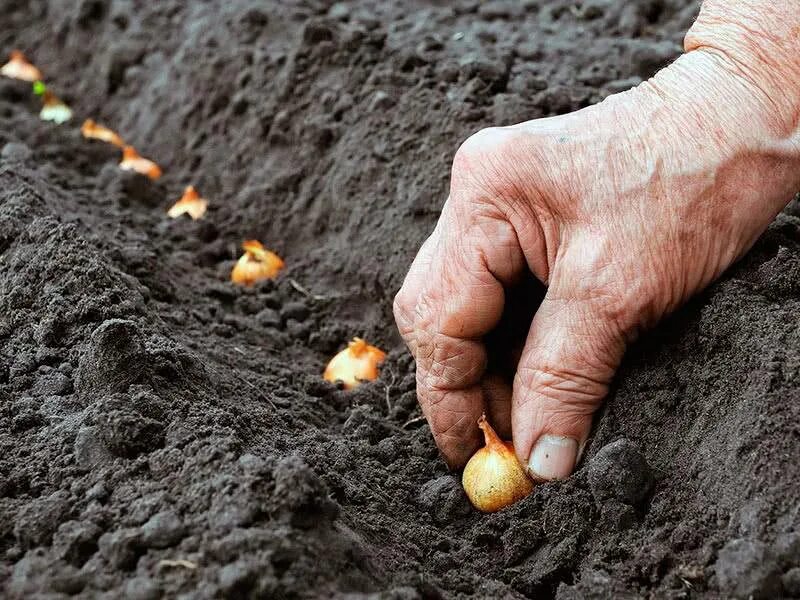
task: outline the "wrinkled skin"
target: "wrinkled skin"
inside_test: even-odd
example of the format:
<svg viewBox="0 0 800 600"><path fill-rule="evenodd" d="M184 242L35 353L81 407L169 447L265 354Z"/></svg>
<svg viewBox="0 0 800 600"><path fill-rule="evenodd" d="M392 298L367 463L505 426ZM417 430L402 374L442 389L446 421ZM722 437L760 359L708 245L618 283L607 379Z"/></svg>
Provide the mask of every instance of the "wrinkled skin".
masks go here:
<svg viewBox="0 0 800 600"><path fill-rule="evenodd" d="M453 161L450 194L434 232L422 246L395 301L395 316L400 331L417 362L418 397L441 452L451 467L460 468L481 444L477 421L483 411L503 436L512 434L518 457L536 479L564 478L571 473L589 434L594 411L600 406L629 341L710 283L748 250L800 186L799 103L770 86L785 87L797 73L786 69L780 77L770 65L730 43L730 37L706 35L714 20L705 6L706 13L686 39L687 54L643 85L573 114L480 131L462 144ZM546 296L533 317L512 381L488 372L485 338L498 324L506 304L506 294L528 272L547 285Z"/></svg>

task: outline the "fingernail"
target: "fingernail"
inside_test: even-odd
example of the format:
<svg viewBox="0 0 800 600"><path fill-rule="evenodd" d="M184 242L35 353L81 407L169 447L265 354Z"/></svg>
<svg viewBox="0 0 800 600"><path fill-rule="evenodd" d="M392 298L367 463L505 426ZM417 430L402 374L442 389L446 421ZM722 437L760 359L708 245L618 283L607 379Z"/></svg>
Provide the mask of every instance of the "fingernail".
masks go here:
<svg viewBox="0 0 800 600"><path fill-rule="evenodd" d="M578 451L578 442L574 439L567 437L545 434L539 438L529 458L528 469L534 479L545 480L564 479L572 473L576 462Z"/></svg>

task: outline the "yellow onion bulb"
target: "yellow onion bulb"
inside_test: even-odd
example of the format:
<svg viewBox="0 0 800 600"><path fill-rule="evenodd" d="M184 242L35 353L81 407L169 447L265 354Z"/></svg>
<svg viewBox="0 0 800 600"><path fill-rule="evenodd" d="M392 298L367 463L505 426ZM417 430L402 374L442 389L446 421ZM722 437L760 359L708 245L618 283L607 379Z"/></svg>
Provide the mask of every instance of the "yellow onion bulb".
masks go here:
<svg viewBox="0 0 800 600"><path fill-rule="evenodd" d="M125 146L123 149L123 156L119 166L122 170L133 171L146 176L153 180L157 179L162 175L162 171L156 163L139 155L137 151L132 146Z"/></svg>
<svg viewBox="0 0 800 600"><path fill-rule="evenodd" d="M231 280L237 284L249 286L266 279L274 279L285 266L284 261L276 254L264 248L262 244L255 240L247 240L241 245L245 252L238 260L231 273Z"/></svg>
<svg viewBox="0 0 800 600"><path fill-rule="evenodd" d="M193 186L186 187L183 195L167 212L168 216L172 218L177 218L184 214L188 214L194 220L202 218L206 213L208 202L206 199L202 198Z"/></svg>
<svg viewBox="0 0 800 600"><path fill-rule="evenodd" d="M102 125L97 123L91 119L86 119L81 128L81 132L84 137L88 139L95 139L109 143L121 148L125 145L121 137L114 131Z"/></svg>
<svg viewBox="0 0 800 600"><path fill-rule="evenodd" d="M50 121L61 124L71 119L72 115L71 109L61 100L48 90L44 92L43 106L40 112L40 118L46 121Z"/></svg>
<svg viewBox="0 0 800 600"><path fill-rule="evenodd" d="M328 364L324 372L324 379L333 383L340 380L344 385L345 389L352 389L364 381L373 381L379 377L379 367L386 357L386 353L374 346L369 345L365 340L357 337L348 343L348 347L336 354Z"/></svg>
<svg viewBox="0 0 800 600"><path fill-rule="evenodd" d="M22 52L16 50L11 52L10 59L0 70L0 74L7 77L33 83L33 82L42 80L43 78L41 71L28 61Z"/></svg>
<svg viewBox="0 0 800 600"><path fill-rule="evenodd" d="M484 432L485 446L477 451L470 459L464 469L462 477L462 484L469 499L475 508L483 512L496 512L524 498L532 492L534 485L517 458L512 443L503 441L487 421L483 414L478 422L479 428Z"/></svg>

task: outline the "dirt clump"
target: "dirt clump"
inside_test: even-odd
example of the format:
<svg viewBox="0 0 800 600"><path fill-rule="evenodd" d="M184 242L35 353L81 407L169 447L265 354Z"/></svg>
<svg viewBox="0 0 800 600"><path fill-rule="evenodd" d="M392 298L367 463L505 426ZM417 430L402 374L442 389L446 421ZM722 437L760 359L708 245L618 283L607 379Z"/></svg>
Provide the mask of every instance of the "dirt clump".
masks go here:
<svg viewBox="0 0 800 600"><path fill-rule="evenodd" d="M543 486L509 510L486 516L471 509L454 475L447 472L416 406L414 367L394 329L390 303L418 246L432 229L447 193L450 162L458 144L478 129L576 110L641 81L677 55L698 3L686 0L544 0L434 3L319 0L131 3L118 0L86 0L70 3L0 1L0 52L22 49L76 114L73 123L42 123L28 84L0 79L0 564L0 586L7 597L456 598L708 597L798 595L800 367L800 203L792 202L749 253L726 276L630 349L575 476ZM327 360L357 335L389 352L378 380L346 392L320 379ZM229 283L230 272L244 239L259 239L287 261L281 276L246 289ZM158 182L118 169L119 150L79 135L85 117L106 124L165 170ZM210 201L204 220L169 219L165 212L188 184Z"/></svg>

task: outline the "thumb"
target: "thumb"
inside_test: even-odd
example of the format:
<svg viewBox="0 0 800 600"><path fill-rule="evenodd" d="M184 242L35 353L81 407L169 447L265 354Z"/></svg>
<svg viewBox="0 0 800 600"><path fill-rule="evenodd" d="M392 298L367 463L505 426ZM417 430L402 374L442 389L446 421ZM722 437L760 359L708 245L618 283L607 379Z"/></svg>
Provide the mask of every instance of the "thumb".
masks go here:
<svg viewBox="0 0 800 600"><path fill-rule="evenodd" d="M590 432L593 414L602 402L625 350L625 337L616 325L612 314L599 306L598 300L581 300L556 296L551 287L533 320L514 381L512 403L512 424L514 445L519 459L535 480L564 479L572 473Z"/></svg>

